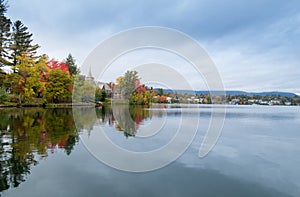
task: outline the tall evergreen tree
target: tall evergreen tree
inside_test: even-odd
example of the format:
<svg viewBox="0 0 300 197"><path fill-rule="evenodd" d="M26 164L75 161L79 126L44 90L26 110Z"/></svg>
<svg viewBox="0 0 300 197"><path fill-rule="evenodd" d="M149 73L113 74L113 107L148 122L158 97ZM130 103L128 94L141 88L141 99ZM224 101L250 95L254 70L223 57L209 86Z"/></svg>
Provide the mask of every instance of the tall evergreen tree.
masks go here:
<svg viewBox="0 0 300 197"><path fill-rule="evenodd" d="M10 47L11 53L9 58L11 59L11 63L14 67L18 62L17 56L25 55L29 57L34 59L37 58L36 55L37 49L39 48L39 44L32 44L32 34L28 32L28 28L19 20L17 20L13 25L13 31L12 33Z"/></svg>
<svg viewBox="0 0 300 197"><path fill-rule="evenodd" d="M0 0L0 67L4 65L8 65L9 63L7 60L9 54L8 51L8 47L10 39L10 34L11 36L10 29L11 23L10 19L5 16L5 14L7 10L7 2L4 0Z"/></svg>
<svg viewBox="0 0 300 197"><path fill-rule="evenodd" d="M68 67L69 71L72 77L73 76L74 76L78 74L79 73L79 69L78 69L76 64L75 61L75 60L71 54L69 54L65 61L65 62Z"/></svg>

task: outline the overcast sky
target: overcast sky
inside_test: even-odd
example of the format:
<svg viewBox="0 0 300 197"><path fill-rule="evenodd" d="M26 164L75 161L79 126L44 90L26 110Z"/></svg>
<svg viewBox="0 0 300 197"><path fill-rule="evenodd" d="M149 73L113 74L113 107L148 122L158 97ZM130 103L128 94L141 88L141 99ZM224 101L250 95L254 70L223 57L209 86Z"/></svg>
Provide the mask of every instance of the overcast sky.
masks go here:
<svg viewBox="0 0 300 197"><path fill-rule="evenodd" d="M300 0L263 0L231 1L219 0L163 1L159 0L143 1L132 1L126 0L122 1L80 0L73 1L69 0L10 0L7 16L14 21L20 19L34 35L34 41L42 46L39 52L48 54L52 58L63 60L70 52L75 57L79 66L83 63L88 54L103 40L120 31L134 27L145 26L162 26L176 29L185 33L196 39L209 54L215 63L221 75L226 89L230 90L263 91L290 91L300 94Z"/></svg>

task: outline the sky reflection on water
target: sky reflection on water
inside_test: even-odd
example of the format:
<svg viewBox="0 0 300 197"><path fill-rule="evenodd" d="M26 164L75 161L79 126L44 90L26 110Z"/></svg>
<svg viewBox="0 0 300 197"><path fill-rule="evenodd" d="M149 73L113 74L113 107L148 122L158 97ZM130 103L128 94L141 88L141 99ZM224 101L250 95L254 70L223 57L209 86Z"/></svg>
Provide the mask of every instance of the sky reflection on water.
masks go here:
<svg viewBox="0 0 300 197"><path fill-rule="evenodd" d="M67 154L65 146L59 145L61 140L68 140L71 136L78 137L73 124L66 127L69 131L68 135L63 132L53 132L61 129L48 121L47 130L41 130L42 122L51 119L51 114L63 114L65 122L73 115L68 112L40 112L27 110L19 112L2 111L3 120L10 120L3 118L13 116L15 120L22 121L22 126L24 133L20 132L15 128L14 132L20 136L15 143L19 146L23 143L25 147L30 146L34 156L43 155L43 158L35 157L36 165L29 165L28 173L24 173L23 180L17 186L6 189L2 188L4 196L55 196L96 196L100 195L109 196L241 196L298 196L300 192L300 169L298 165L300 161L299 153L300 135L299 137L300 119L299 107L274 107L258 108L250 107L228 107L224 128L217 144L207 156L201 159L197 156L199 148L205 134L210 116L209 108L199 108L200 114L194 113L182 113L187 116L199 116L200 125L196 136L193 142L186 152L176 161L164 168L148 173L129 173L116 170L105 165L94 158L85 148L80 140L74 141L71 151ZM84 109L81 113L86 113L86 119L82 121L83 125L76 125L83 132L95 133L100 127L105 129L106 134L119 145L129 149L138 150L149 150L159 147L172 137L171 125L176 123L182 114L176 109L167 110L159 115L148 111L138 118L138 124L134 121L136 134L146 125L158 118L167 118L166 131L155 135L150 139L144 139L124 134L124 130L118 131L117 125L121 126L125 123L117 122L118 118L112 117L111 110L101 111L96 111L97 119L92 120L89 110ZM35 116L39 113L42 121L36 123L39 127L30 126L28 130L24 130L28 117ZM41 144L44 132L49 136L45 147L48 153L42 152L29 139L37 139L37 144ZM3 128L8 128L1 121L1 132L3 141ZM37 128L35 136L32 128ZM3 172L3 153L1 162ZM50 143L55 145L51 150ZM21 136L28 136L24 140ZM58 122L56 118L52 120ZM1 179L4 175L2 172Z"/></svg>

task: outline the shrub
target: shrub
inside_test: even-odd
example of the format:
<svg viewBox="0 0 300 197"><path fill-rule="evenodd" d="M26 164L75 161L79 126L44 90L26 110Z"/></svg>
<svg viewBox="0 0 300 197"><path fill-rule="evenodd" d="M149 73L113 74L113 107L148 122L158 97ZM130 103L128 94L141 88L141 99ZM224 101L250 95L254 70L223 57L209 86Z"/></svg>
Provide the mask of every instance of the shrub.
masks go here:
<svg viewBox="0 0 300 197"><path fill-rule="evenodd" d="M6 91L4 89L0 88L0 104L2 104L6 102L7 102L8 98Z"/></svg>

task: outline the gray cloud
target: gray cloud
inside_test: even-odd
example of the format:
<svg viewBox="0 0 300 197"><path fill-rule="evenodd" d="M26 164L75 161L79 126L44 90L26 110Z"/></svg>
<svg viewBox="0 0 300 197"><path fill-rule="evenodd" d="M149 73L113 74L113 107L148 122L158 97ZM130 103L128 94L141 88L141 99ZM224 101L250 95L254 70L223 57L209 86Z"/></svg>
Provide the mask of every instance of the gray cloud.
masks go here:
<svg viewBox="0 0 300 197"><path fill-rule="evenodd" d="M197 39L213 57L222 75L226 87L230 89L238 89L249 90L264 89L259 85L264 84L266 89L273 90L287 90L300 93L299 82L299 61L300 41L299 37L300 31L300 4L296 1L257 0L251 1L225 1L221 0L211 1L207 0L193 1L161 1L157 0L147 1L104 1L92 0L86 1L82 0L72 1L68 0L62 1L55 0L51 1L45 1L33 0L29 2L25 0L9 1L8 15L14 20L21 19L34 34L35 41L42 45L41 51L62 60L70 51L77 59L80 65L85 58L103 39L107 38L112 34L132 27L154 25L170 27L177 29Z"/></svg>

